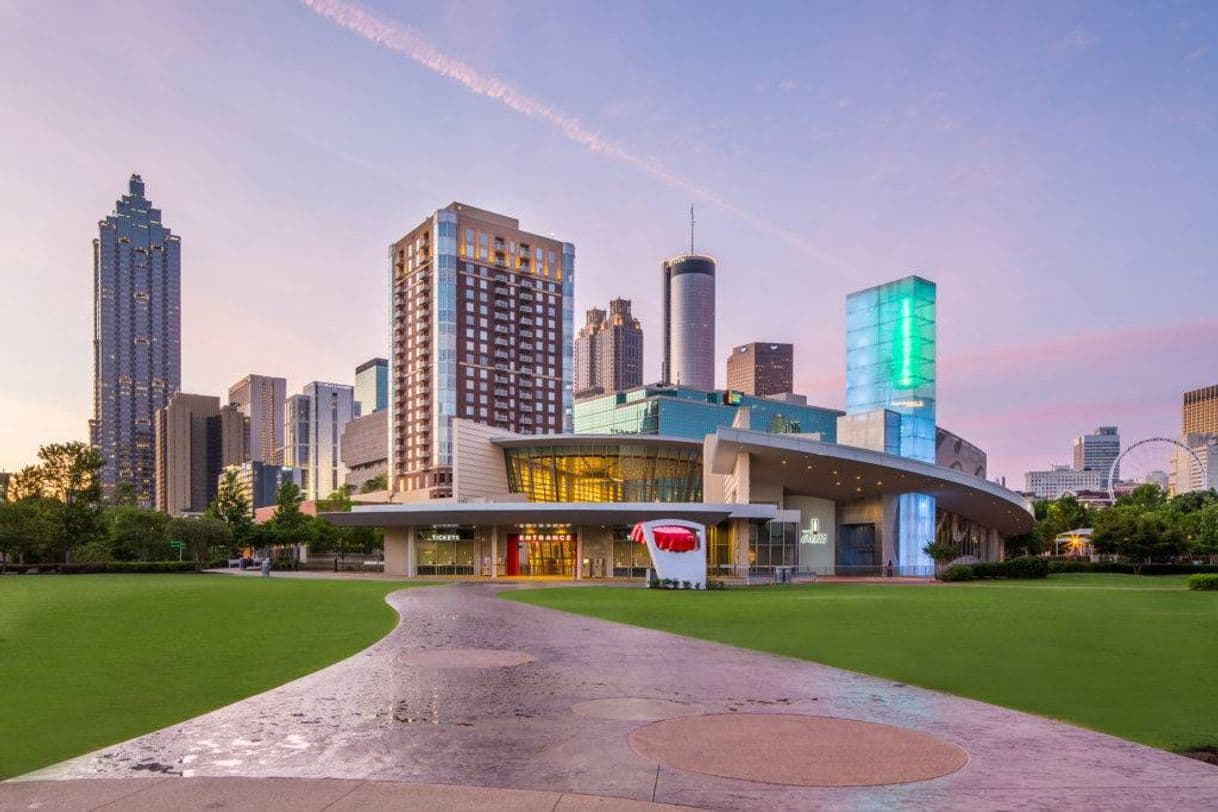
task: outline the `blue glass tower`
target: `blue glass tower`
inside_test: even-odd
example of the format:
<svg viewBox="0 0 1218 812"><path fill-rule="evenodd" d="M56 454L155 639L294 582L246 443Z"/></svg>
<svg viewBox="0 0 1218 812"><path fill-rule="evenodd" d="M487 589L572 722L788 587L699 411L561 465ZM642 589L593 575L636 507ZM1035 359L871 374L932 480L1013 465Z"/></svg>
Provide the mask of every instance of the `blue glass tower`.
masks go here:
<svg viewBox="0 0 1218 812"><path fill-rule="evenodd" d="M846 403L848 415L884 408L900 414L899 455L931 463L936 459L935 368L935 324L936 290L934 283L916 276L911 276L848 295L846 307L847 348L846 371ZM922 549L933 540L935 527L935 499L925 494L905 494L899 497L899 529L895 550L900 567L926 567L934 564Z"/></svg>
<svg viewBox="0 0 1218 812"><path fill-rule="evenodd" d="M94 416L90 423L91 444L102 454L101 484L107 498L120 485L131 485L141 506L153 506L156 475L153 422L156 414L181 387L181 324L180 241L162 221L161 212L145 197L145 186L139 174L130 176L127 193L116 202L114 212L98 223L99 235L93 242L94 254Z"/></svg>

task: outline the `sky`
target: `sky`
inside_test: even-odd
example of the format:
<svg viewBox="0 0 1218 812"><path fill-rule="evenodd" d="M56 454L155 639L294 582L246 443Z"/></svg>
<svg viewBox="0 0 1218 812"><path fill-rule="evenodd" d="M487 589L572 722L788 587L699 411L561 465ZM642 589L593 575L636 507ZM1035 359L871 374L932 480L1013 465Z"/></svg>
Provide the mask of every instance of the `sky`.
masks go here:
<svg viewBox="0 0 1218 812"><path fill-rule="evenodd" d="M697 248L718 258L716 354L751 340L794 342L796 388L816 403L840 408L844 400L844 297L852 291L916 272L938 283L938 422L988 451L991 474L1020 489L1024 471L1069 460L1072 437L1103 425L1118 425L1125 440L1180 433L1182 391L1218 383L1218 229L1218 6L1212 3L940 2L389 2L6 2L0 3L0 459L1 471L32 463L40 443L85 439L91 410L92 240L134 171L182 244L184 391L219 395L247 372L287 376L291 392L312 380L352 382L356 364L387 353L387 246L435 210L454 200L518 217L522 228L576 244L576 315L618 296L630 298L644 327L647 378L659 378L660 262L687 249L689 205L696 206Z"/></svg>

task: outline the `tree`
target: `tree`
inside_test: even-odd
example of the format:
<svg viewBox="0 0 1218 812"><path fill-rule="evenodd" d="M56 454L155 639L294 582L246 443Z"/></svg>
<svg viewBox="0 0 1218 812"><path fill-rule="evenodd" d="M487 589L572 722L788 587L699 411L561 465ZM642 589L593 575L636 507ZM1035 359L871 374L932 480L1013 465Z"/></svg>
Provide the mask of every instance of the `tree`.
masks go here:
<svg viewBox="0 0 1218 812"><path fill-rule="evenodd" d="M937 575L939 571L953 560L960 556L960 549L957 545L950 542L937 540L926 544L923 548L923 552L927 555L934 561Z"/></svg>
<svg viewBox="0 0 1218 812"><path fill-rule="evenodd" d="M1187 542L1181 530L1162 515L1153 511L1140 512L1128 504L1124 506L1115 506L1101 512L1096 522L1091 541L1097 552L1119 555L1135 565L1135 571L1140 573L1141 565L1149 562L1169 560L1178 556L1187 549Z"/></svg>
<svg viewBox="0 0 1218 812"><path fill-rule="evenodd" d="M110 552L115 560L144 561L167 560L170 556L167 531L170 519L165 513L133 506L121 506L106 510Z"/></svg>
<svg viewBox="0 0 1218 812"><path fill-rule="evenodd" d="M302 513L301 506L303 499L300 489L294 482L289 480L282 483L276 493L276 507L271 519L266 523L269 527L275 544L282 545L291 545L308 544L311 539L314 528L311 518Z"/></svg>
<svg viewBox="0 0 1218 812"><path fill-rule="evenodd" d="M52 495L48 491L39 466L31 465L22 468L13 475L10 481L7 492L7 499L14 502L32 498L48 498Z"/></svg>
<svg viewBox="0 0 1218 812"><path fill-rule="evenodd" d="M177 517L168 521L168 532L170 539L184 542L186 555L195 562L196 568L200 569L220 547L227 551L232 541L232 534L227 524L216 518L209 516L200 517Z"/></svg>
<svg viewBox="0 0 1218 812"><path fill-rule="evenodd" d="M338 557L340 563L345 563L345 558L348 554L368 552L376 544L377 538L374 527L337 527L328 521L319 517L315 519L316 526L310 545L310 551L320 554L332 552ZM319 504L320 509L335 512L349 512L352 507L351 493L353 489L350 485L344 485Z"/></svg>
<svg viewBox="0 0 1218 812"><path fill-rule="evenodd" d="M1191 549L1197 555L1213 557L1218 556L1218 502L1211 502L1192 515L1196 516L1196 531L1191 543Z"/></svg>
<svg viewBox="0 0 1218 812"><path fill-rule="evenodd" d="M359 494L366 494L380 491L384 491L388 489L388 480L386 474L381 474L367 480L359 487Z"/></svg>
<svg viewBox="0 0 1218 812"><path fill-rule="evenodd" d="M40 465L23 468L17 475L16 499L31 497L43 497L55 499L62 503L61 525L58 541L66 563L70 560L71 549L76 545L102 540L105 534L100 511L102 494L99 475L102 464L100 453L83 442L43 445L39 450Z"/></svg>
<svg viewBox="0 0 1218 812"><path fill-rule="evenodd" d="M114 487L109 500L109 504L113 506L138 506L139 502L138 495L134 483L128 482L120 482Z"/></svg>
<svg viewBox="0 0 1218 812"><path fill-rule="evenodd" d="M1163 507L1167 502L1167 492L1154 483L1146 483L1135 488L1130 493L1118 498L1114 507L1122 507L1135 509L1139 512L1153 511Z"/></svg>
<svg viewBox="0 0 1218 812"><path fill-rule="evenodd" d="M1067 495L1044 503L1044 515L1037 523L1038 534L1043 544L1048 545L1060 534L1071 530L1093 526L1096 516L1096 511L1079 502L1074 495Z"/></svg>
<svg viewBox="0 0 1218 812"><path fill-rule="evenodd" d="M208 509L207 514L226 522L232 534L234 547L239 548L246 546L249 542L253 525L252 508L242 489L237 472L231 468L225 470L218 487L217 495Z"/></svg>
<svg viewBox="0 0 1218 812"><path fill-rule="evenodd" d="M54 556L62 524L62 505L54 500L43 497L28 497L18 501L0 502L0 552L5 563L14 560L24 564L27 557L50 558ZM0 572L5 564L0 562Z"/></svg>

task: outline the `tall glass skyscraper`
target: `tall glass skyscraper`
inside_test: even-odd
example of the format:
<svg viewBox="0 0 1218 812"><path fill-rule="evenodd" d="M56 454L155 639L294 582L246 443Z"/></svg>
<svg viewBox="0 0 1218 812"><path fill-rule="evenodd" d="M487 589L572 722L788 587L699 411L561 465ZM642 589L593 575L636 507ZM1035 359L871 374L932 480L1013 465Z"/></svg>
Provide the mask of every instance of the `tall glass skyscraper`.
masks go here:
<svg viewBox="0 0 1218 812"><path fill-rule="evenodd" d="M931 463L936 462L935 337L936 286L931 281L911 276L848 295L846 307L847 350L846 369L846 403L848 415L883 409L900 414L898 453L902 456ZM921 549L935 538L935 499L925 494L906 494L899 497L899 530L895 549L900 566L926 566L934 564Z"/></svg>
<svg viewBox="0 0 1218 812"><path fill-rule="evenodd" d="M140 505L151 507L155 495L154 416L181 386L180 308L180 241L161 221L161 212L146 199L144 183L139 175L129 177L129 192L116 202L114 212L99 223L99 236L94 241L94 416L90 423L91 442L102 455L101 483L107 497L123 482L132 485Z"/></svg>

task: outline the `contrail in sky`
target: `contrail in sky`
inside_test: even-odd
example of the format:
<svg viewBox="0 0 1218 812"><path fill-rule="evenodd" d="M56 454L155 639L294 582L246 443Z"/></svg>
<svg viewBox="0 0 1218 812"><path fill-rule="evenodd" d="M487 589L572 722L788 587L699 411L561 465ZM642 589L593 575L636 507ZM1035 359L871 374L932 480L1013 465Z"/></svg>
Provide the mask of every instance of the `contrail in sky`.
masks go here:
<svg viewBox="0 0 1218 812"><path fill-rule="evenodd" d="M728 212L762 231L782 240L805 254L835 265L843 263L803 240L800 236L746 210L708 189L667 169L657 161L637 155L588 128L577 119L514 87L494 76L485 74L442 52L413 30L400 24L382 19L356 6L341 0L301 0L309 9L326 19L350 30L370 41L407 57L434 72L458 82L474 93L491 98L519 113L553 126L567 138L594 152L603 154L675 188L683 190Z"/></svg>

